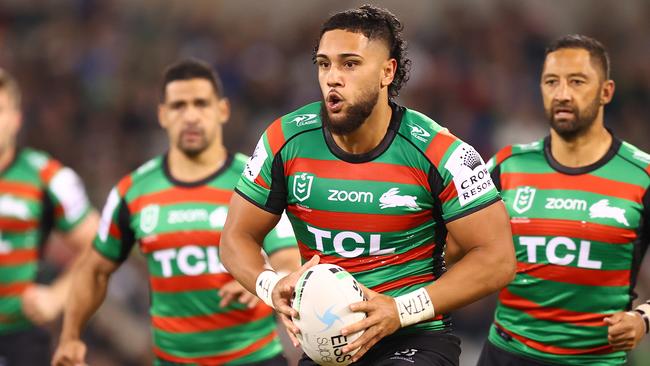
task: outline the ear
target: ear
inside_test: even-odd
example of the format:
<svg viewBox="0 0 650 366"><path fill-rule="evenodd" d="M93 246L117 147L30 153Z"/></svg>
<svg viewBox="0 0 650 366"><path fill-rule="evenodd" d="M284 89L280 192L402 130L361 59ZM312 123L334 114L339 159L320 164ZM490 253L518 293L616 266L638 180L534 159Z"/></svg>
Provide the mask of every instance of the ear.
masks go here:
<svg viewBox="0 0 650 366"><path fill-rule="evenodd" d="M615 91L615 82L612 80L606 80L602 85L600 99L601 105L605 105L609 103L612 99Z"/></svg>
<svg viewBox="0 0 650 366"><path fill-rule="evenodd" d="M224 98L219 99L217 102L217 107L219 111L220 117L220 123L223 124L227 123L230 117L231 111L231 109L229 99L224 97Z"/></svg>
<svg viewBox="0 0 650 366"><path fill-rule="evenodd" d="M167 127L167 122L166 113L167 111L166 106L164 102L160 102L158 106L158 119L159 125L164 129L168 128Z"/></svg>
<svg viewBox="0 0 650 366"><path fill-rule="evenodd" d="M397 61L393 58L387 60L384 64L382 68L381 77L381 87L387 87L393 82L394 78L397 68Z"/></svg>

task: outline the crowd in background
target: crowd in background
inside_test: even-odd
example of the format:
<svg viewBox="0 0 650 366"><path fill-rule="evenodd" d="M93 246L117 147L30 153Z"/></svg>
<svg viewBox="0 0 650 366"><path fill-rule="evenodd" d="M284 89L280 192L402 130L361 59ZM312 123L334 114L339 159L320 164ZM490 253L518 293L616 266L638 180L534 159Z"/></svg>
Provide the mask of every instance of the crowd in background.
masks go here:
<svg viewBox="0 0 650 366"><path fill-rule="evenodd" d="M24 119L20 143L46 150L81 174L94 204L100 208L112 184L147 159L166 150L166 139L157 123L156 110L160 94L160 77L165 65L188 55L209 61L219 71L234 112L225 132L225 144L233 151L250 153L260 133L274 118L321 97L311 59L320 24L331 11L356 6L361 2L306 2L287 0L261 3L253 0L222 1L94 0L3 0L0 4L0 66L15 75L22 88ZM601 40L609 49L616 88L614 100L606 109L605 123L616 135L650 152L650 41L650 1L561 1L424 0L420 1L374 1L390 9L403 20L413 66L410 79L397 102L427 114L478 149L486 159L505 144L529 142L548 133L539 92L539 73L546 43L564 33L583 33ZM92 324L90 351L92 365L138 365L150 353L147 312L148 303L146 269L135 255L118 273L111 284L108 303ZM467 358L480 347L492 318L492 299L462 311L454 319L465 341ZM650 261L646 260L638 287L642 298L650 297ZM52 270L66 260L66 252L52 249ZM636 357L650 359L650 348L646 340ZM50 247L58 248L56 238Z"/></svg>

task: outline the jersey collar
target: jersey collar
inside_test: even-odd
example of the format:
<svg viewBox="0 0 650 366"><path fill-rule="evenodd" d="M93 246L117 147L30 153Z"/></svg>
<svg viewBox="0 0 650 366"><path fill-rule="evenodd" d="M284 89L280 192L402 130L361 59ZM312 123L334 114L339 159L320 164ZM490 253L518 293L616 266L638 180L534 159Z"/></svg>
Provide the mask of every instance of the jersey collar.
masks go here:
<svg viewBox="0 0 650 366"><path fill-rule="evenodd" d="M580 167L567 167L558 162L551 154L551 140L550 135L544 138L544 154L547 161L553 169L561 173L569 175L577 175L589 173L607 164L617 153L622 143L612 132L611 130L607 129L612 136L612 142L608 150L604 155L604 156L597 161L589 165Z"/></svg>
<svg viewBox="0 0 650 366"><path fill-rule="evenodd" d="M167 152L163 157L162 165L164 174L167 179L173 184L177 186L184 187L198 187L206 184L215 179L229 168L233 161L233 154L227 153L226 159L220 168L206 177L197 181L193 181L189 182L185 181L181 181L173 177L170 172Z"/></svg>

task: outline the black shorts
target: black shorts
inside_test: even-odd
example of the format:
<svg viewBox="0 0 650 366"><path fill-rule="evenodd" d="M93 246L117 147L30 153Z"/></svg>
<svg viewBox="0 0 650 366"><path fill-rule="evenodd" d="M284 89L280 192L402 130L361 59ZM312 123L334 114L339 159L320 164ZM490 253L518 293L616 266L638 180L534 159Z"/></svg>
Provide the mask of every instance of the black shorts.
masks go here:
<svg viewBox="0 0 650 366"><path fill-rule="evenodd" d="M45 329L34 327L29 329L0 335L0 366L50 366L51 351L50 346L51 339L49 334Z"/></svg>
<svg viewBox="0 0 650 366"><path fill-rule="evenodd" d="M420 332L406 335L392 335L381 340L370 349L358 362L351 364L357 366L390 366L394 365L423 366L458 366L460 353L460 338L448 333ZM313 366L317 364L304 354L299 362L298 366Z"/></svg>
<svg viewBox="0 0 650 366"><path fill-rule="evenodd" d="M477 366L558 366L555 364L549 364L506 351L494 345L488 340L486 340L477 364Z"/></svg>
<svg viewBox="0 0 650 366"><path fill-rule="evenodd" d="M240 366L288 366L288 362L281 353L273 358L262 361L247 364L243 364ZM169 362L171 361L166 361L158 358L155 363L156 365L165 366L185 366L188 364Z"/></svg>

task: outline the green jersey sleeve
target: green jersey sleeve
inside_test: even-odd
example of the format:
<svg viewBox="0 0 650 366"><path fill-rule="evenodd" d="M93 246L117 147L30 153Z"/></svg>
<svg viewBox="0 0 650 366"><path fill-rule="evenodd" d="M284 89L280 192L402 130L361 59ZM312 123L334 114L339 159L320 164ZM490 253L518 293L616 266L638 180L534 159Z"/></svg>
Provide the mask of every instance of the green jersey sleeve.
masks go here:
<svg viewBox="0 0 650 366"><path fill-rule="evenodd" d="M124 198L119 192L118 187L114 187L110 192L105 205L103 209L99 226L98 231L93 243L94 248L103 256L115 262L123 262L128 256L135 241L135 236L133 231L130 226L130 215L127 203Z"/></svg>
<svg viewBox="0 0 650 366"><path fill-rule="evenodd" d="M70 168L61 166L55 162L54 165L58 165L51 177L47 181L46 188L46 193L51 200L54 208L54 226L58 231L67 232L75 228L78 224L82 222L91 210L91 206L82 182L78 175ZM48 164L50 167L54 164Z"/></svg>

